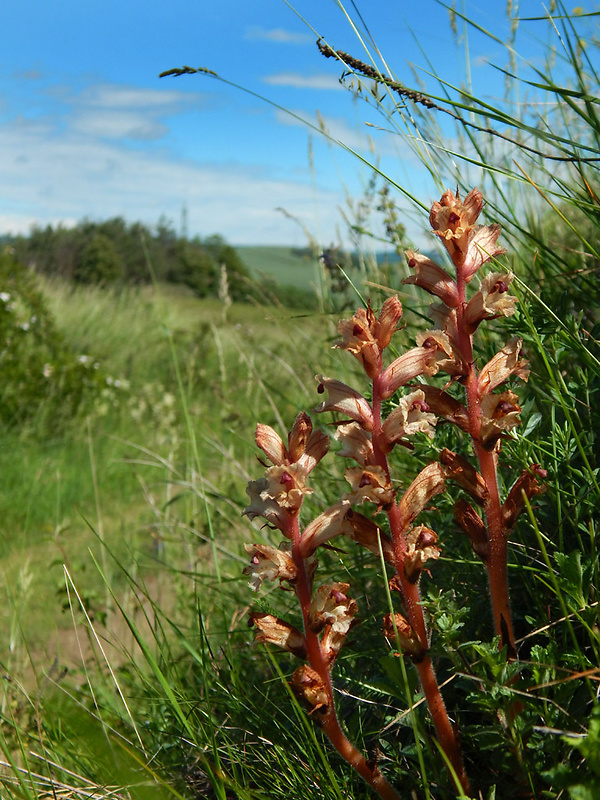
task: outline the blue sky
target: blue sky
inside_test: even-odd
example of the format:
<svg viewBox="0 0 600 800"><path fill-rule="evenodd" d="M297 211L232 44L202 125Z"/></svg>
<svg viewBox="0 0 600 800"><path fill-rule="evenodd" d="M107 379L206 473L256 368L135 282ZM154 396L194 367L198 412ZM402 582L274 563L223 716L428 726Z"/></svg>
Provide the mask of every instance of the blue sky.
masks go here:
<svg viewBox="0 0 600 800"><path fill-rule="evenodd" d="M340 5L334 0L300 0L292 7L283 0L143 0L22 0L4 7L0 73L0 233L27 232L32 224L74 223L83 217L102 219L117 215L154 225L162 214L180 227L184 205L190 234L223 234L232 244L306 244L303 225L324 245L344 237L339 208L346 208L346 196L358 197L368 174L361 163L270 104L206 76L158 79L159 72L186 64L206 67L315 123L319 113L331 135L373 158L369 137L382 167L397 181L429 202L438 191L401 138L364 125L382 120L338 84L339 66L318 53L312 28L332 45L364 59L365 54ZM437 71L459 84L464 78L464 49L452 37L447 10L432 0L356 0L356 4L397 79L415 87L412 65L426 67L425 52ZM502 92L502 79L486 62L507 66L503 48L471 30L469 40L475 89L494 97ZM464 1L465 12L501 38L506 38L505 3L499 0ZM536 58L536 23L529 23L519 41L527 57ZM530 0L520 3L522 16L544 14L542 2ZM276 209L284 208L298 223Z"/></svg>

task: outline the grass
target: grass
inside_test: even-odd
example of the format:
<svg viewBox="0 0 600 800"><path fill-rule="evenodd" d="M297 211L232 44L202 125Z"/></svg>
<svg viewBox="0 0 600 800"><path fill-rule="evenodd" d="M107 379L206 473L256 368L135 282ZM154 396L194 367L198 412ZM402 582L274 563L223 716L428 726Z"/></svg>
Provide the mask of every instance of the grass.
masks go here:
<svg viewBox="0 0 600 800"><path fill-rule="evenodd" d="M252 437L256 421L274 426L283 436L299 410L316 406L316 372L360 386L359 371L331 347L338 316L206 301L163 287L118 293L47 283L42 288L58 325L75 354L94 357L112 383L90 411L52 436L36 435L35 420L24 430L3 431L0 452L0 559L5 599L1 607L0 781L6 798L90 797L155 798L366 798L374 795L329 747L287 687L294 665L289 654L253 647L245 622L249 606L300 623L292 594L266 589L253 599L240 572L247 562L244 541L277 542L277 536L242 519L246 483L262 474ZM598 682L598 575L600 304L597 288L598 164L585 159L598 154L597 79L592 57L597 47L581 19L563 14L549 25L560 33L563 61L557 78L550 68L535 73L536 89L556 104L551 126L531 106L522 118L509 100L494 107L432 75L428 95L455 115L453 120L413 102L410 115L390 84L381 82L381 111L410 141L417 142L434 182L467 188L475 182L486 192L488 220L502 222L507 264L517 276L518 312L504 325L497 323L476 357L483 364L510 335L521 336L533 371L528 383L518 389L524 423L503 447L500 490L505 494L524 465L538 462L548 471L547 492L527 508L509 542L509 576L519 659L513 663L498 648L485 604L486 574L452 521L452 499L440 494L425 518L442 534L443 555L420 584L433 633L432 653L446 702L459 726L466 767L481 799L594 800L600 790ZM362 619L339 656L335 677L340 718L350 737L372 755L402 795L447 800L457 795L435 741L414 671L381 641L381 619L389 605L381 565L350 542L322 554L320 570L352 583ZM439 425L434 445L424 442L392 463L404 487L442 446L458 446L449 426ZM325 458L308 505L315 514L336 500L343 482L342 459ZM255 252L267 273L308 275L290 250ZM411 345L427 311L423 299L407 287L400 294L414 310L397 350ZM520 142L518 165L498 145L499 137L474 129L473 121ZM361 61L379 63L367 36ZM531 150L574 159L560 164Z"/></svg>

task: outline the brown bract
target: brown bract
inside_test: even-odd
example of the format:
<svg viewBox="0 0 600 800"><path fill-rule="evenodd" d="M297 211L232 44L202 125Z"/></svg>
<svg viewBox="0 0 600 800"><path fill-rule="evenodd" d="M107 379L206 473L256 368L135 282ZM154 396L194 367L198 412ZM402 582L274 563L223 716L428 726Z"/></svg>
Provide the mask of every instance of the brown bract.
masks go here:
<svg viewBox="0 0 600 800"><path fill-rule="evenodd" d="M439 457L440 462L445 468L447 478L454 480L474 498L478 504L483 506L489 494L486 484L482 477L468 461L462 456L455 453L447 448L443 448Z"/></svg>
<svg viewBox="0 0 600 800"><path fill-rule="evenodd" d="M258 643L272 644L288 651L301 658L306 658L307 653L304 635L295 627L273 615L257 612L250 612L248 624L256 626L259 631L254 639Z"/></svg>
<svg viewBox="0 0 600 800"><path fill-rule="evenodd" d="M338 325L338 332L342 337L342 341L337 343L335 347L346 350L356 357L362 365L369 377L374 378L380 374L382 367L381 353L388 345L402 315L402 307L398 297L391 297L384 303L378 318L375 315L369 303L366 309L358 309L352 318L340 321Z"/></svg>
<svg viewBox="0 0 600 800"><path fill-rule="evenodd" d="M482 369L478 379L478 394L481 399L514 375L527 382L530 372L527 361L520 358L522 346L522 339L515 337L508 342Z"/></svg>
<svg viewBox="0 0 600 800"><path fill-rule="evenodd" d="M356 421L367 431L371 431L373 426L373 417L371 407L366 399L358 392L347 385L337 380L319 375L315 377L319 382L318 393L328 392L328 399L323 402L315 409L318 414L326 411L336 411Z"/></svg>
<svg viewBox="0 0 600 800"><path fill-rule="evenodd" d="M355 511L352 511L347 513L347 518L352 526L352 530L346 535L379 557L381 549L385 561L391 564L395 564L395 558L393 544L389 535L380 529L378 525L370 519Z"/></svg>
<svg viewBox="0 0 600 800"><path fill-rule="evenodd" d="M383 627L384 635L391 644L398 645L398 647L408 654L416 661L421 660L426 654L426 650L421 643L416 633L406 619L400 613L388 614L383 617Z"/></svg>
<svg viewBox="0 0 600 800"><path fill-rule="evenodd" d="M250 576L249 585L256 592L265 580L273 581L277 579L293 583L297 577L297 569L292 560L290 542L285 542L278 548L267 545L256 544L252 545L245 544L245 548L250 556L250 564L243 570L243 574Z"/></svg>
<svg viewBox="0 0 600 800"><path fill-rule="evenodd" d="M416 285L438 297L449 307L456 307L459 303L457 286L455 281L443 268L427 257L413 250L406 250L405 254L410 268L415 270L415 274L403 280L402 283Z"/></svg>
<svg viewBox="0 0 600 800"><path fill-rule="evenodd" d="M489 542L487 530L484 522L477 512L466 499L462 498L454 504L454 519L459 526L466 534L470 540L474 551L484 562L487 561L489 554Z"/></svg>

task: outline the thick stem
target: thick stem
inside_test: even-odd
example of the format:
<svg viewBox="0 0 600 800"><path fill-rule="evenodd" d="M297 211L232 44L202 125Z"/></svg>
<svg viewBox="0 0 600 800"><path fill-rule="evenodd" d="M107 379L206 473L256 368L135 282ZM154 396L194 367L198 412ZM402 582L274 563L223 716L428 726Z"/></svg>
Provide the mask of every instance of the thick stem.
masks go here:
<svg viewBox="0 0 600 800"><path fill-rule="evenodd" d="M478 388L478 376L474 365L472 335L468 333L464 321L464 311L466 304L466 284L458 267L457 272L457 285L460 304L457 309L457 325L461 355L468 367L468 373L465 379L469 425L469 429L474 451L478 459L480 472L487 489L487 496L484 508L489 542L489 553L485 563L487 568L494 625L496 634L500 636L500 647L506 646L509 658L516 659L516 650L509 599L507 564L507 537L503 522L497 475L497 457L495 452L487 450L480 443L481 420L482 416Z"/></svg>
<svg viewBox="0 0 600 800"><path fill-rule="evenodd" d="M387 512L394 547L396 571L401 589L408 621L417 635L426 654L419 660L414 661L434 724L439 743L457 776L464 791L468 793L470 788L462 760L457 733L451 723L436 678L431 659L427 653L429 648L427 629L418 584L408 581L404 572L404 562L406 551L406 545L398 503L393 502ZM389 481L390 477L388 460L378 442L381 431L381 395L378 379L373 380L373 445L376 462L384 469Z"/></svg>
<svg viewBox="0 0 600 800"><path fill-rule="evenodd" d="M311 630L308 624L308 617L312 594L312 588L305 562L300 553L300 541L301 537L297 517L293 522L291 531L292 545L292 557L297 570L296 592L302 610L308 659L311 667L319 676L325 688L327 696L327 709L323 716L319 718L319 724L330 740L333 746L338 752L384 800L400 800L400 797L383 776L374 762L368 762L364 755L349 741L342 730L336 713L329 665L324 656L318 635Z"/></svg>
<svg viewBox="0 0 600 800"><path fill-rule="evenodd" d="M463 763L457 733L450 720L436 678L431 659L427 653L419 660L414 660L415 665L434 724L439 743L456 774L464 791L468 793L470 789L469 783ZM427 629L418 584L409 582L404 575L404 560L405 548L404 537L401 532L398 507L395 503L388 513L388 517L395 550L397 573L401 588L408 621L415 632L426 653L429 648Z"/></svg>
<svg viewBox="0 0 600 800"><path fill-rule="evenodd" d="M497 476L496 456L476 443L476 448L481 474L487 486L488 494L485 505L485 510L489 541L489 554L486 564L488 575L494 623L496 634L500 636L500 647L506 646L509 659L516 659L517 655L510 608L509 597L507 560L507 536L503 523Z"/></svg>

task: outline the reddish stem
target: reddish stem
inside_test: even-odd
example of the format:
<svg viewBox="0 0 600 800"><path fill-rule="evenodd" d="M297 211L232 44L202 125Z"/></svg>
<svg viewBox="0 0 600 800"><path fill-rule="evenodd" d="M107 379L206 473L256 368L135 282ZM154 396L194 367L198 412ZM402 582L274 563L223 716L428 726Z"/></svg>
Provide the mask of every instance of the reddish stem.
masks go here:
<svg viewBox="0 0 600 800"><path fill-rule="evenodd" d="M395 555L395 565L401 589L408 621L417 635L426 654L419 660L414 661L428 706L432 717L440 745L458 778L464 791L469 794L470 787L463 763L457 734L450 721L437 681L431 659L427 653L429 646L427 630L418 584L408 581L404 572L404 562L406 551L406 546L401 517L398 504L393 502L387 512ZM387 458L378 441L381 431L381 394L378 378L373 380L373 431L372 438L376 462L384 469L389 482L390 474Z"/></svg>
<svg viewBox="0 0 600 800"><path fill-rule="evenodd" d="M300 544L301 536L297 517L293 520L290 532L292 541L292 557L297 570L296 592L302 610L308 659L311 667L319 676L325 688L328 700L326 713L318 719L320 725L338 752L384 800L400 800L399 795L383 776L374 762L368 762L365 757L348 739L342 730L336 713L329 665L324 656L318 635L311 630L308 624L308 617L312 594L312 588L305 562L300 553Z"/></svg>
<svg viewBox="0 0 600 800"><path fill-rule="evenodd" d="M479 464L480 473L487 487L487 496L484 507L489 543L489 553L485 563L487 568L493 617L496 634L500 636L500 647L506 646L509 658L516 659L516 649L510 609L507 567L507 535L504 528L498 484L497 467L497 454L493 451L487 450L480 444L481 409L478 391L478 375L474 365L473 350L473 336L467 331L464 319L464 313L466 305L466 283L463 278L461 268L457 266L457 283L459 299L457 310L457 324L460 352L469 370L465 379L470 436Z"/></svg>

